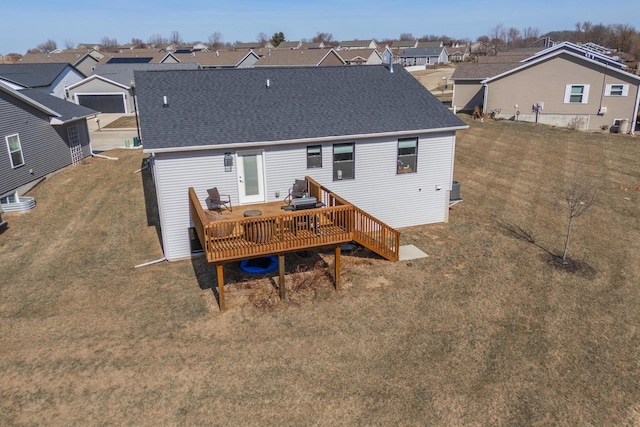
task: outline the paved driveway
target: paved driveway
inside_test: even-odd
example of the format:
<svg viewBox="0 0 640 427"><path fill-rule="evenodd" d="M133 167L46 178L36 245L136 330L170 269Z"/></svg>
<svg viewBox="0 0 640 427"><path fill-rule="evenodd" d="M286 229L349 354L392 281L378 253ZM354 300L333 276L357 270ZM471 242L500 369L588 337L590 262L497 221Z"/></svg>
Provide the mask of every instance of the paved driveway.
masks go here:
<svg viewBox="0 0 640 427"><path fill-rule="evenodd" d="M119 118L124 114L100 114L97 116L100 120L99 124L94 118L87 118L91 144L93 151L105 151L117 148L125 148L125 140L130 140L130 146L133 146L133 138L137 136L137 131L135 128L129 129L106 129L105 126Z"/></svg>

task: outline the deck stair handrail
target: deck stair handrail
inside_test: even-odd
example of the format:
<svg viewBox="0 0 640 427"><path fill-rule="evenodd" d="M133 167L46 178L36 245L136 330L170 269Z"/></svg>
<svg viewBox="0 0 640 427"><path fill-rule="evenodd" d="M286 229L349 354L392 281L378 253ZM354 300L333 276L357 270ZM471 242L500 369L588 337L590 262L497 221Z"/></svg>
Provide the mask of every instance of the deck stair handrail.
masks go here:
<svg viewBox="0 0 640 427"><path fill-rule="evenodd" d="M307 175L306 179L309 183L310 195L322 201L327 206L337 206L346 205L353 206L354 210L354 215L353 224L354 224L352 240L386 258L393 261L397 261L399 257L399 251L400 233L396 230L368 213L353 205L345 199L323 186L312 178Z"/></svg>

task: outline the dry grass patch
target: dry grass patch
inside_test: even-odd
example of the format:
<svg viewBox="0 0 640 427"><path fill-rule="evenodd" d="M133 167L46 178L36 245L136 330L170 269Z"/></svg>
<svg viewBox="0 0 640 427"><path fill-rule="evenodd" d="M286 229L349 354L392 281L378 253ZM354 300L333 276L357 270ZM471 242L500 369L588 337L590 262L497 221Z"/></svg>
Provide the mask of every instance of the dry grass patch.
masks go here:
<svg viewBox="0 0 640 427"><path fill-rule="evenodd" d="M637 140L621 135L584 133L523 123L467 120L472 128L458 135L455 179L461 182L464 202L451 209L450 223L402 229L402 244L414 244L429 254L429 258L392 263L363 252L342 256L343 292L334 292L331 278L332 252L287 256L287 302L278 301L277 276L254 277L241 272L235 263L225 267L227 313L220 314L214 297L215 269L201 258L134 269L134 265L161 257L152 187L148 176L131 173L142 165L143 155L129 150L116 151L117 163L97 158L61 172L32 191L39 205L27 214L3 214L10 227L1 235L0 336L0 425L48 424L53 425L119 424L308 425L633 425L639 423L640 367L638 360L640 312L638 253L640 243L640 169ZM591 212L576 221L570 255L591 267L592 274L571 274L549 266L549 255L562 250L565 226L561 191L578 165L598 182L599 199ZM515 236L504 224L523 229L535 243Z"/></svg>
<svg viewBox="0 0 640 427"><path fill-rule="evenodd" d="M107 125L103 128L118 129L116 128L131 129L135 129L137 124L136 125L136 120L135 115L127 115L120 117Z"/></svg>

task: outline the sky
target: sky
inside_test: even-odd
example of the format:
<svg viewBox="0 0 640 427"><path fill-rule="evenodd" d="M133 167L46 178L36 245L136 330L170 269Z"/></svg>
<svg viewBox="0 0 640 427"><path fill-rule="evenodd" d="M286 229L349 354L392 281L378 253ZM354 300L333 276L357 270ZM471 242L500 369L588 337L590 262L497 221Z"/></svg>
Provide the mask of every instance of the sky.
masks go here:
<svg viewBox="0 0 640 427"><path fill-rule="evenodd" d="M276 32L283 32L287 40L310 39L319 32L332 33L334 40L397 39L403 33L410 33L416 38L426 35L446 35L452 38L476 40L478 36L485 35L498 24L522 30L527 27L539 28L541 34L557 30L573 30L577 22L589 21L595 24L630 24L640 31L640 0L593 1L589 0L471 1L467 0L447 1L415 0L325 0L321 1L267 0L121 0L91 1L65 0L57 2L38 0L16 1L0 0L0 14L3 18L0 28L0 54L24 53L49 39L54 40L61 49L68 42L97 44L104 37L115 38L121 45L130 42L133 37L145 40L156 33L168 38L173 31L178 31L185 42L206 41L213 32L221 32L224 42L255 41L259 33L265 33L270 37Z"/></svg>

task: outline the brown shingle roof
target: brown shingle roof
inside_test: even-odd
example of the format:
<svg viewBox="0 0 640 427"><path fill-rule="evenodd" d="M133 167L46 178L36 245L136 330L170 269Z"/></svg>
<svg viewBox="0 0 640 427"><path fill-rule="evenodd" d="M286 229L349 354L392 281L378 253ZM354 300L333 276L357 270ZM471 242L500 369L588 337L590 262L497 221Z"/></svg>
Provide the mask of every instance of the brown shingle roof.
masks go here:
<svg viewBox="0 0 640 427"><path fill-rule="evenodd" d="M504 63L462 63L457 66L450 80L481 80L492 77L522 65L520 62L510 62Z"/></svg>
<svg viewBox="0 0 640 427"><path fill-rule="evenodd" d="M68 63L74 65L89 53L85 51L84 53L59 53L53 54L31 53L25 54L19 62L26 63Z"/></svg>
<svg viewBox="0 0 640 427"><path fill-rule="evenodd" d="M255 64L256 67L263 66L315 66L319 64L327 54L334 55L336 51L323 49L295 49L291 50L272 50L269 52L265 52L261 51L260 54L263 55Z"/></svg>
<svg viewBox="0 0 640 427"><path fill-rule="evenodd" d="M186 54L174 54L174 56L182 62L197 62L204 67L229 67L236 66L243 58L249 54L249 51L221 51L215 52L197 52Z"/></svg>
<svg viewBox="0 0 640 427"><path fill-rule="evenodd" d="M529 57L531 55L511 55L507 56L486 56L478 57L477 60L478 63L489 64L503 63L512 62L518 62L524 59Z"/></svg>

